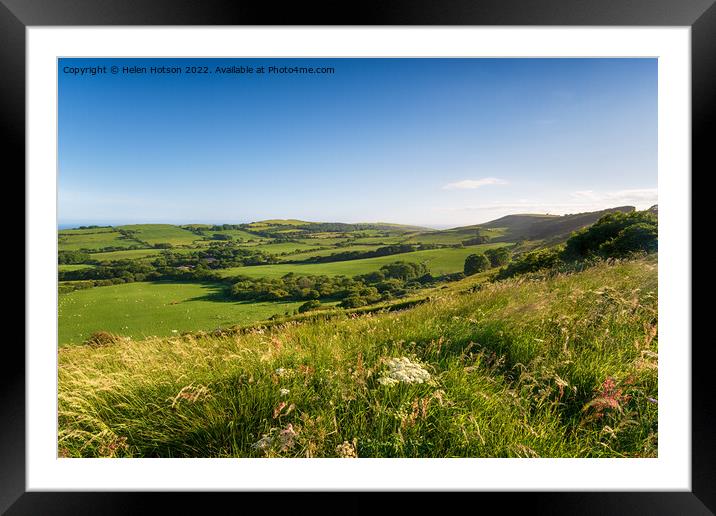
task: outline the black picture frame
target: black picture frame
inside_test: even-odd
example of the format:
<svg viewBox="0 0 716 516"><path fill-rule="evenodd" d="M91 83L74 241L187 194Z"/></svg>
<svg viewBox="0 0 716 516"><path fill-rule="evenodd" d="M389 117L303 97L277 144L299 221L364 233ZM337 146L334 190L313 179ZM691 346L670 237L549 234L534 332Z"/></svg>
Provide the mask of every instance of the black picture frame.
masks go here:
<svg viewBox="0 0 716 516"><path fill-rule="evenodd" d="M141 25L438 25L690 26L692 39L692 177L715 169L710 135L714 132L716 85L716 0L505 0L432 2L428 0L364 1L349 7L340 3L298 3L280 8L270 3L222 0L144 0L0 0L0 109L6 132L2 154L8 175L25 169L25 29L30 26ZM515 510L518 504L531 512L555 514L713 514L716 509L716 456L714 415L716 408L711 384L710 341L692 341L692 492L670 492L472 493L482 507L492 501ZM199 502L205 513L208 507L203 501L190 502L186 493L157 494L135 493L25 492L25 354L19 345L5 345L0 394L0 511L12 515L37 514L133 514L151 511L149 501L161 495L162 512L190 513ZM371 495L350 493L333 509L363 513L372 509ZM423 504L421 495L400 501L403 511ZM242 493L241 505L263 500L262 495ZM305 508L304 494L293 494L290 505ZM311 502L310 513L327 506ZM216 495L220 499L233 498L235 494ZM289 510L281 501L278 510ZM26 278L33 271L25 269Z"/></svg>

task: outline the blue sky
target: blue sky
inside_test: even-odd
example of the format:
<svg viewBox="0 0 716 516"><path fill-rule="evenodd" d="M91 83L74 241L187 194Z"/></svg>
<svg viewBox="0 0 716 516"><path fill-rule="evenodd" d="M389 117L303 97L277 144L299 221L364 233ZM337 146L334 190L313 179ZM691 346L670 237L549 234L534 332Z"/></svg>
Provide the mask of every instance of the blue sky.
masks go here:
<svg viewBox="0 0 716 516"><path fill-rule="evenodd" d="M628 204L643 209L657 202L657 59L60 59L58 144L59 223L64 224L156 222L176 223L205 222L239 223L270 218L294 218L319 221L362 222L381 221L442 227L480 223L511 213L574 213ZM79 67L110 66L208 66L213 73L217 66L275 66L334 67L334 74L118 74L80 75L63 72L66 66Z"/></svg>

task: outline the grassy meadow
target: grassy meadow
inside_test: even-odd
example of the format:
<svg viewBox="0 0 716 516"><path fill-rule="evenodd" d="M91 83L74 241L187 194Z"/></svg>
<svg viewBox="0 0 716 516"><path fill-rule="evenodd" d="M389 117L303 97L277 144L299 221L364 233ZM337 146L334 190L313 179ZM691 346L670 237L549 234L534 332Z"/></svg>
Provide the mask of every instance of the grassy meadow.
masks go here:
<svg viewBox="0 0 716 516"><path fill-rule="evenodd" d="M59 349L59 456L76 457L653 457L657 455L657 260L652 258L598 265L574 274L538 274L492 283L481 283L483 278L467 277L431 297L431 302L398 312L343 315L213 336L187 335L144 339L118 338L93 346L68 346ZM385 380L397 365L421 372L424 382L391 384ZM180 286L167 286L169 292L157 304L178 297Z"/></svg>
<svg viewBox="0 0 716 516"><path fill-rule="evenodd" d="M148 336L169 336L175 333L199 330L208 330L255 321L265 320L276 314L281 315L298 307L301 302L268 302L252 303L236 301L226 297L222 286L210 283L186 283L161 281L128 283L75 291L60 296L58 309L60 345L80 344L89 338L93 332L105 331L138 339Z"/></svg>

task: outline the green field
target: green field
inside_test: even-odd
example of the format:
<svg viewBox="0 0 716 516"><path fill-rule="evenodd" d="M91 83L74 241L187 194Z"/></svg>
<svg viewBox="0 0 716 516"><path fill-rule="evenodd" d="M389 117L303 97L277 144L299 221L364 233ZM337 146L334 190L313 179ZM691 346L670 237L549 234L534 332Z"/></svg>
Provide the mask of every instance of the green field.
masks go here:
<svg viewBox="0 0 716 516"><path fill-rule="evenodd" d="M93 265L85 264L59 264L58 266L58 270L61 271L72 271L84 269L93 267Z"/></svg>
<svg viewBox="0 0 716 516"><path fill-rule="evenodd" d="M161 250L157 249L133 249L129 250L115 251L108 252L92 253L91 259L101 261L129 260L146 258L155 256L161 253Z"/></svg>
<svg viewBox="0 0 716 516"><path fill-rule="evenodd" d="M129 247L141 245L140 243L134 240L125 238L119 231L101 229L103 230L80 230L76 233L68 233L66 229L60 232L58 238L58 247L60 251L65 251L85 249L91 250L109 247Z"/></svg>
<svg viewBox="0 0 716 516"><path fill-rule="evenodd" d="M246 231L234 229L226 230L221 230L215 231L208 229L203 229L201 232L203 236L210 237L215 234L230 235L234 240L239 241L247 241L251 240L256 241L265 241L266 238Z"/></svg>
<svg viewBox="0 0 716 516"><path fill-rule="evenodd" d="M304 260L312 257L321 256L327 256L338 253L359 251L360 252L365 252L377 249L382 246L376 245L351 245L353 246L337 247L333 247L326 249L321 249L316 246L312 246L306 251L297 252L279 257L282 261ZM309 250L317 248L317 250Z"/></svg>
<svg viewBox="0 0 716 516"><path fill-rule="evenodd" d="M270 254L289 253L297 251L309 250L316 249L320 246L314 244L299 242L279 242L281 243L260 244L262 245L253 246L252 249L259 250Z"/></svg>
<svg viewBox="0 0 716 516"><path fill-rule="evenodd" d="M407 243L441 244L449 245L461 243L478 235L477 229L469 229L451 229L440 231L428 232L411 234L402 242ZM479 234L491 238L495 238L502 235L505 231L498 229L480 229Z"/></svg>
<svg viewBox="0 0 716 516"><path fill-rule="evenodd" d="M362 244L386 245L395 244L401 243L406 241L406 237L402 235L395 235L391 236L373 236L353 238L351 239L351 243Z"/></svg>
<svg viewBox="0 0 716 516"><path fill-rule="evenodd" d="M91 255L91 260L105 261L128 260L141 259L154 257L162 253L165 250L159 249L131 249L133 250L111 251L112 252L93 253ZM193 252L196 249L188 248L177 248L175 249L171 249L171 252L180 254Z"/></svg>
<svg viewBox="0 0 716 516"><path fill-rule="evenodd" d="M301 238L301 243L309 244L323 247L324 246L329 246L347 242L350 238L343 236L317 236L320 234L312 233L311 237L305 238Z"/></svg>
<svg viewBox="0 0 716 516"><path fill-rule="evenodd" d="M428 266L431 273L437 275L463 271L465 259L468 255L483 252L488 249L508 245L501 243L485 244L463 248L450 248L438 249L356 260L315 264L282 264L239 267L224 269L217 271L224 277L238 276L278 278L290 272L301 275L324 275L335 276L339 275L352 276L369 273L379 269L384 265L398 261L425 262Z"/></svg>
<svg viewBox="0 0 716 516"><path fill-rule="evenodd" d="M130 230L138 240L145 242L151 245L164 243L168 243L176 246L183 245L191 245L195 240L199 240L200 237L188 230L183 229L177 226L166 224L138 224L134 225L117 226L119 229Z"/></svg>
<svg viewBox="0 0 716 516"><path fill-rule="evenodd" d="M72 343L80 343L97 331L106 331L135 338L141 338L152 335L167 336L190 330L211 330L216 328L268 319L272 315L292 311L303 303L297 302L268 302L250 303L233 301L224 297L221 285L211 284L163 282L138 282L76 291L59 295L59 342L61 346Z"/></svg>

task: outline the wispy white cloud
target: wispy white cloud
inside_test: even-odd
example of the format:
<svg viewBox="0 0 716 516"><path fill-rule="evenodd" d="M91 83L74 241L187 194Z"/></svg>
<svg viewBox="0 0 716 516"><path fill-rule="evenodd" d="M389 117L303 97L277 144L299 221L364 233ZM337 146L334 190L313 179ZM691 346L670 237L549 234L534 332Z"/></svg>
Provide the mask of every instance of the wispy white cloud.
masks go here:
<svg viewBox="0 0 716 516"><path fill-rule="evenodd" d="M446 184L441 188L446 190L461 189L475 189L489 185L504 185L509 183L504 180L492 177L487 178L479 179L475 180L471 179L467 179L456 182Z"/></svg>
<svg viewBox="0 0 716 516"><path fill-rule="evenodd" d="M649 203L656 204L658 199L658 192L656 188L647 188L645 189L628 189L613 191L602 191L586 190L573 192L572 197L579 200L594 202L611 202L627 204L631 205Z"/></svg>

